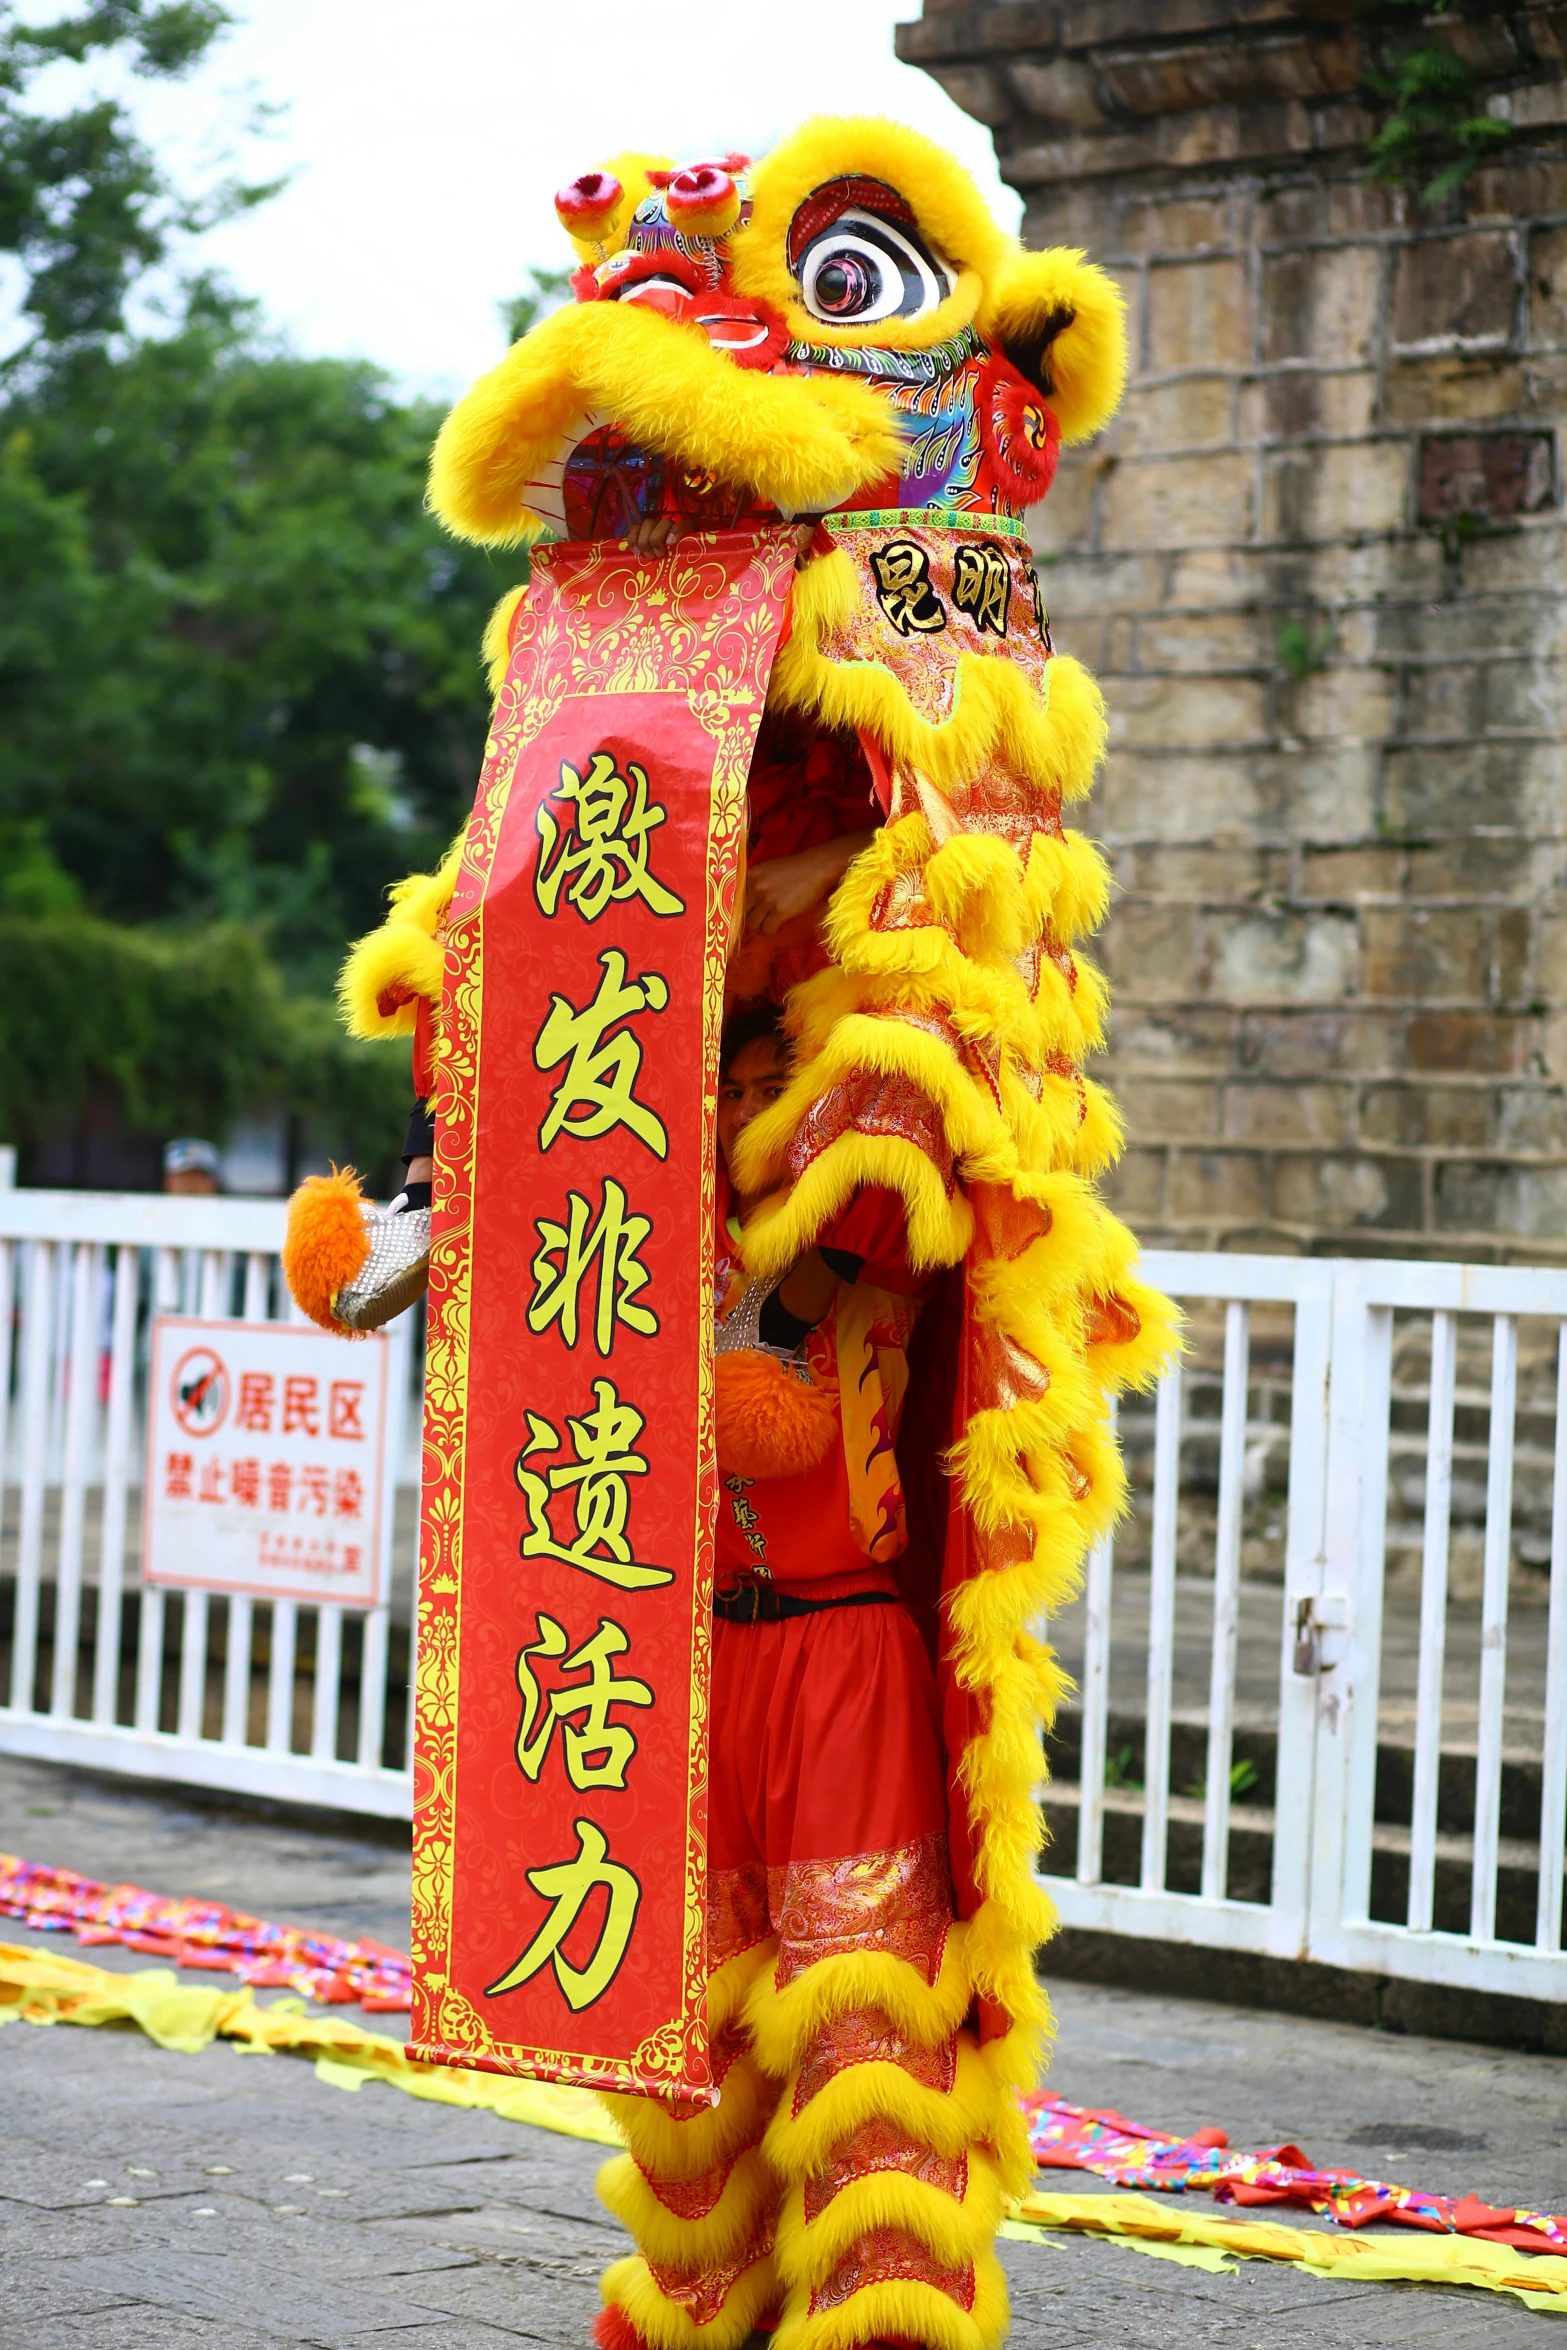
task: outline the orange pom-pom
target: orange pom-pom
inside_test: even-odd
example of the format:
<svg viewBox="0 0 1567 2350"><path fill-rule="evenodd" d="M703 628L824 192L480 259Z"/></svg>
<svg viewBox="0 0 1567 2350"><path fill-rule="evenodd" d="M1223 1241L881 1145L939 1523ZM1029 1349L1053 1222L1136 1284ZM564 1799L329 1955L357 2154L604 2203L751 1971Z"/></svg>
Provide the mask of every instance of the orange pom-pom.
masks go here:
<svg viewBox="0 0 1567 2350"><path fill-rule="evenodd" d="M719 1354L715 1358L715 1415L718 1464L721 1472L765 1481L800 1475L819 1465L838 1433L839 1420L836 1393L804 1384L773 1357L752 1349Z"/></svg>
<svg viewBox="0 0 1567 2350"><path fill-rule="evenodd" d="M583 174L559 191L555 199L556 215L569 234L589 242L599 242L606 238L615 224L624 194L621 182L611 172L595 170Z"/></svg>
<svg viewBox="0 0 1567 2350"><path fill-rule="evenodd" d="M360 1271L370 1255L370 1242L361 1208L362 1195L357 1175L351 1167L306 1179L290 1200L281 1261L289 1290L299 1307L317 1324L339 1335L364 1335L350 1331L332 1315L332 1301Z"/></svg>
<svg viewBox="0 0 1567 2350"><path fill-rule="evenodd" d="M684 233L714 239L725 236L738 220L741 198L735 180L720 164L689 165L670 176L666 189L666 207L671 224Z"/></svg>

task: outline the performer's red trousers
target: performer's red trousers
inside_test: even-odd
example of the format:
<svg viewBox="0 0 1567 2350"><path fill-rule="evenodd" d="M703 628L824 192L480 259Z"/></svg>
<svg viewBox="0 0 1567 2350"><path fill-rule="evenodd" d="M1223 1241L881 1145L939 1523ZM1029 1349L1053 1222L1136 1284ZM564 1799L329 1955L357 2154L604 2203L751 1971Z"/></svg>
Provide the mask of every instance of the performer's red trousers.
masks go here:
<svg viewBox="0 0 1567 2350"><path fill-rule="evenodd" d="M986 2350L1006 2331L1006 2295L993 2244L1001 2206L990 2142L995 2090L965 2020L971 2001L948 1869L944 1780L933 1674L912 1620L889 1601L752 1624L715 1623L710 1740L709 2023L720 2104L689 2115L640 2097L609 2100L632 2151L605 2167L600 2190L640 2248L606 2272L598 2339L609 2350L736 2350L755 2327L775 2328L775 2350L848 2350L883 2341Z"/></svg>

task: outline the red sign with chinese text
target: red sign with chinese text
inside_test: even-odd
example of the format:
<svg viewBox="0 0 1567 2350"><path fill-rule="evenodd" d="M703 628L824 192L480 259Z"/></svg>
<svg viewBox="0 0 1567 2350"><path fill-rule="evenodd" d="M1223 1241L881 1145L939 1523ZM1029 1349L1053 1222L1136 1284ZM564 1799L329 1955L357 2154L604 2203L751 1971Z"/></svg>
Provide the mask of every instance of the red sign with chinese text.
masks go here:
<svg viewBox="0 0 1567 2350"><path fill-rule="evenodd" d="M744 837L746 777L794 569L792 531L702 535L650 559L602 542L542 550L518 616L449 921L438 1112L416 1712L413 2052L426 2058L690 2099L712 2096L705 2030L706 1714L715 1479L711 1422L711 1289L716 1075L729 921Z"/></svg>

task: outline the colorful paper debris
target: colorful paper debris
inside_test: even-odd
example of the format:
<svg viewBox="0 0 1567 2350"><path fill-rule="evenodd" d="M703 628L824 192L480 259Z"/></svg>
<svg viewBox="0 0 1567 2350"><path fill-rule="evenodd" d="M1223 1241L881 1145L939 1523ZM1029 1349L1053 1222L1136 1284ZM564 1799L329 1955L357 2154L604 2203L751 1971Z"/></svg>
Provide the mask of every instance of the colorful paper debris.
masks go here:
<svg viewBox="0 0 1567 2350"><path fill-rule="evenodd" d="M79 1945L115 1943L181 1967L231 1972L251 1986L290 1989L323 2004L358 2004L368 2012L402 2012L411 2005L409 1956L366 1937L352 1942L325 1933L271 1923L213 1901L160 1896L130 1883L104 1885L65 1869L50 1868L0 1852L0 1913L40 1930L74 1933Z"/></svg>
<svg viewBox="0 0 1567 2350"><path fill-rule="evenodd" d="M1518 2207L1494 2208L1475 2196L1446 2197L1370 2179L1350 2171L1317 2169L1301 2149L1289 2143L1252 2151L1231 2150L1225 2132L1207 2127L1183 2139L1139 2125L1110 2110L1079 2108L1040 2090L1022 2095L1037 2166L1088 2171L1122 2186L1166 2193L1201 2192L1240 2205L1295 2204L1330 2218L1341 2228L1358 2229L1373 2221L1392 2222L1532 2252L1567 2252L1567 2218Z"/></svg>

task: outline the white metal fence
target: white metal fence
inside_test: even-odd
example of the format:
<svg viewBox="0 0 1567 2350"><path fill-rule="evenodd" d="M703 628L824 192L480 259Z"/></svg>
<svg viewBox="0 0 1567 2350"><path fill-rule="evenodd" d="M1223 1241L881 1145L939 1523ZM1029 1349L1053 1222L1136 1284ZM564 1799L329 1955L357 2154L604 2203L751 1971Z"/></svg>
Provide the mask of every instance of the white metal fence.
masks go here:
<svg viewBox="0 0 1567 2350"><path fill-rule="evenodd" d="M1054 1629L1080 1682L1051 1796L1057 1851L1045 1880L1067 1925L1280 1955L1549 1999L1567 1996L1561 1925L1567 1810L1567 1411L1567 1272L1152 1253L1146 1270L1193 1315L1193 1350L1146 1413L1122 1416L1141 1498L1127 1529L1090 1560L1083 1598ZM392 1471L404 1479L402 1563L389 1603L369 1611L160 1591L141 1581L138 1552L147 1328L156 1309L290 1319L280 1268L281 1203L0 1190L0 1647L0 1750L220 1789L407 1816L414 1422L392 1430ZM1541 1489L1541 1572L1524 1575L1514 1549L1515 1427ZM396 1330L393 1395L417 1411L411 1315ZM1449 1562L1464 1550L1455 1510L1476 1520L1473 1599L1449 1590ZM1416 1508L1407 1567L1389 1572L1390 1474L1394 1510ZM1489 1353L1488 1385L1474 1387L1477 1332ZM1269 1347L1276 1367L1268 1406L1258 1360ZM1524 1634L1509 1656L1510 1609Z"/></svg>
<svg viewBox="0 0 1567 2350"><path fill-rule="evenodd" d="M1562 1931L1564 1833L1567 1829L1567 1334L1567 1272L1386 1261L1291 1260L1150 1252L1150 1280L1223 1327L1211 1565L1195 1578L1178 1563L1187 1370L1165 1379L1155 1402L1150 1537L1128 1609L1117 1609L1116 1545L1093 1554L1076 1626L1082 1729L1075 1866L1044 1879L1067 1925L1316 1960L1404 1977L1546 1999L1567 1997ZM1248 1586L1241 1570L1247 1495L1250 1324L1259 1308L1293 1315L1282 1584ZM1247 1830L1270 1845L1264 1883L1235 1899L1232 1840L1243 1810L1232 1804L1239 1639L1248 1613L1276 1643L1263 1712L1274 1778L1272 1804L1246 1807ZM1509 1658L1509 1613L1522 1577L1513 1541L1520 1328L1531 1331L1531 1420L1549 1440L1549 1569L1526 1592L1526 1637ZM1466 1619L1450 1595L1456 1413L1462 1408L1484 1469L1483 1570ZM1179 1595L1206 1651L1206 1693L1190 1724L1205 1741L1200 1783L1181 1804L1171 1793ZM1110 1726L1116 1643L1128 1637L1143 1668L1141 1780L1118 1768ZM1423 1502L1418 1575L1388 1578L1389 1470L1413 1459ZM1424 1431L1392 1420L1394 1340L1413 1332L1421 1353ZM1129 1882L1109 1881L1105 1829L1125 1814L1141 1829ZM1464 1392L1457 1370L1482 1334L1490 1352L1488 1392ZM1171 1889L1172 1853L1183 1823L1194 1847L1189 1889ZM1413 1747L1408 1804L1386 1785L1406 1744ZM1404 1669L1403 1729L1388 1683L1394 1662ZM1451 1627L1464 1620L1464 1654L1449 1654Z"/></svg>
<svg viewBox="0 0 1567 2350"><path fill-rule="evenodd" d="M411 1576L406 1567L385 1604L369 1610L154 1588L139 1576L147 1342L153 1313L181 1311L258 1321L298 1319L277 1263L286 1214L281 1202L10 1190L0 1190L0 1635L9 1654L0 1707L0 1749L117 1772L394 1816L410 1812L407 1693ZM394 1328L385 1517L392 1520L404 1450L413 1316Z"/></svg>

